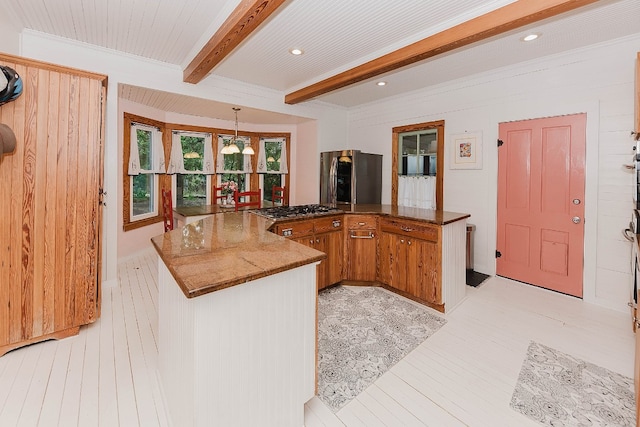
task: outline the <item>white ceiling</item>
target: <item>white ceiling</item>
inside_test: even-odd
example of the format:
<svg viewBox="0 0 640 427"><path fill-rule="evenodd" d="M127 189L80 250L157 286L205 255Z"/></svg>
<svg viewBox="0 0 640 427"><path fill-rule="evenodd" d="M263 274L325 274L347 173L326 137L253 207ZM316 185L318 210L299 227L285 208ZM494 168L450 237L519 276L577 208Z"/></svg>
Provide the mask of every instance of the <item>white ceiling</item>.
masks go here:
<svg viewBox="0 0 640 427"><path fill-rule="evenodd" d="M213 70L213 74L277 90L288 93L507 4L514 0L288 0L277 12L227 58ZM185 67L238 4L239 0L2 0L4 10L20 28L27 28ZM452 52L385 75L387 86L380 88L367 81L321 96L318 100L346 107L351 107L488 70L640 32L640 0L601 0L589 6ZM229 105L204 100L185 102L172 94L139 88L125 87L120 89L120 96L157 108L180 113L222 118L217 109L231 110ZM257 124L264 120L279 123L293 123L300 120L283 114L270 118L259 111L248 109L252 116L243 119ZM528 31L540 32L543 36L534 42L525 44L518 39ZM305 50L305 55L295 57L287 52L293 46Z"/></svg>

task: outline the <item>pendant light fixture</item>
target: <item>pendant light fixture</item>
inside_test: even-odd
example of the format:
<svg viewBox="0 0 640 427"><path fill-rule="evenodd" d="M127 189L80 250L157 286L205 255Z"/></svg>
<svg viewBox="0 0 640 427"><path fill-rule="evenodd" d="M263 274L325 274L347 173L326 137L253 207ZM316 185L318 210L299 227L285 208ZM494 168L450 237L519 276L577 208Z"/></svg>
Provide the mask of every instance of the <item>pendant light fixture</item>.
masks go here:
<svg viewBox="0 0 640 427"><path fill-rule="evenodd" d="M238 134L238 124L237 113L241 108L232 107L235 113L235 134L232 140L228 142L225 141L224 145L220 152L223 154L233 154L240 153L239 147L237 146Z"/></svg>
<svg viewBox="0 0 640 427"><path fill-rule="evenodd" d="M250 140L248 140L244 142L244 147L242 151L242 154L247 155L254 155L255 153L252 147L251 148L251 144ZM238 123L237 112L241 109L239 108L233 108L235 112L235 137L237 141L238 139Z"/></svg>

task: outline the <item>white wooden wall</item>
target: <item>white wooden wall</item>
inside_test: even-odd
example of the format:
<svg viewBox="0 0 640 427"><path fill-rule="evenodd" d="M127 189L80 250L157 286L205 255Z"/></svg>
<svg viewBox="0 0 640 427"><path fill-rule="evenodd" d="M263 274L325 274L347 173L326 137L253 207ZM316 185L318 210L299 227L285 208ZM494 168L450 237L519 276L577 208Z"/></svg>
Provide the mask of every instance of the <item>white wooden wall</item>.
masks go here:
<svg viewBox="0 0 640 427"><path fill-rule="evenodd" d="M445 312L449 313L459 305L465 297L466 293L466 269L461 267L466 265L466 221L462 220L443 226L441 235L442 245L442 270L443 300L445 304Z"/></svg>
<svg viewBox="0 0 640 427"><path fill-rule="evenodd" d="M475 270L495 275L497 181L497 146L498 124L502 122L583 112L587 112L587 191L586 198L584 300L625 311L628 296L630 244L622 238L621 230L627 226L631 216L631 175L624 171L622 164L631 162L631 154L634 105L634 72L636 53L640 48L640 33L634 36L540 60L495 70L454 82L391 98L385 101L350 110L349 138L352 148L383 153L383 203L390 201L391 163L391 127L444 119L446 146L444 184L444 210L471 213L468 223L475 225ZM483 137L483 170L449 170L450 152L450 134L481 130Z"/></svg>
<svg viewBox="0 0 640 427"><path fill-rule="evenodd" d="M191 299L186 298L162 261L159 259L159 327L158 368L166 406L174 426L285 427L301 427L304 422L304 404L315 395L316 288L315 278L316 264L311 264Z"/></svg>

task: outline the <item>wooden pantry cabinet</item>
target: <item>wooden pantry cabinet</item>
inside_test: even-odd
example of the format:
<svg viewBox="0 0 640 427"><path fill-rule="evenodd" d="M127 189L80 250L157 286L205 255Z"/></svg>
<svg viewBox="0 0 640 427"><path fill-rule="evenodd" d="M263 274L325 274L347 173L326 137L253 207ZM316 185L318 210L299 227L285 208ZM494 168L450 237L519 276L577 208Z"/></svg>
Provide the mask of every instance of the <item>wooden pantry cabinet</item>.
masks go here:
<svg viewBox="0 0 640 427"><path fill-rule="evenodd" d="M22 78L23 94L15 100L0 107L0 121L14 130L17 142L15 152L4 155L0 161L0 252L0 355L24 345L53 338L61 338L77 334L80 326L93 322L100 316L101 205L103 172L103 122L107 77L0 53L0 64L14 68Z"/></svg>
<svg viewBox="0 0 640 427"><path fill-rule="evenodd" d="M325 253L327 254L327 258L320 263L317 268L317 285L318 291L323 289L342 280L343 272L343 243L344 239L343 232L343 216L338 216L322 217L317 219L297 220L277 223L274 228L275 233L282 236L287 237L297 242Z"/></svg>
<svg viewBox="0 0 640 427"><path fill-rule="evenodd" d="M441 227L406 220L387 218L382 218L380 222L378 280L393 290L408 297L424 302L437 309L443 309L442 292L440 232Z"/></svg>

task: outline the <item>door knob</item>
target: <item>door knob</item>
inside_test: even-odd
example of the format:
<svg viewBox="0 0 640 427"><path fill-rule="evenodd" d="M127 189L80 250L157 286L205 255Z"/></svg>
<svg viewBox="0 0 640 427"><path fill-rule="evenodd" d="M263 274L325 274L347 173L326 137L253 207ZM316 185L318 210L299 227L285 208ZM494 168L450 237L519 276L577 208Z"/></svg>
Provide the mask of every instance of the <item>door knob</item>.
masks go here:
<svg viewBox="0 0 640 427"><path fill-rule="evenodd" d="M572 222L576 224L579 224L581 220L581 218L577 216L575 216L572 218Z"/></svg>
<svg viewBox="0 0 640 427"><path fill-rule="evenodd" d="M574 200L572 201L574 205L579 205L581 202L581 200L577 198L574 198L576 199L572 199Z"/></svg>

